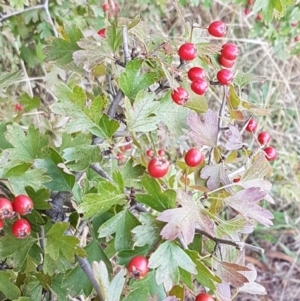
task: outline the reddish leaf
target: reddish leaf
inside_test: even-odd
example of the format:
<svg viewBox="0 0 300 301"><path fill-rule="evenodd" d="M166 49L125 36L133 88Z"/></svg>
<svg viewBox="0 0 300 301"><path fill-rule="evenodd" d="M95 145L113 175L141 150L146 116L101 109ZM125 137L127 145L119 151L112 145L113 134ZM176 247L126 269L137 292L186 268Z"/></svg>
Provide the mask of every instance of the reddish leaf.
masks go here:
<svg viewBox="0 0 300 301"><path fill-rule="evenodd" d="M244 284L249 282L249 280L240 272L251 271L248 267L240 265L235 263L231 263L222 261L218 263L218 268L217 275L224 281L236 287L242 287Z"/></svg>
<svg viewBox="0 0 300 301"><path fill-rule="evenodd" d="M252 188L247 188L238 192L234 195L224 199L225 203L241 214L246 218L250 218L262 224L262 225L269 226L273 224L271 220L274 218L271 212L263 208L256 204L256 203L264 198L268 194L263 191L258 187L250 187Z"/></svg>
<svg viewBox="0 0 300 301"><path fill-rule="evenodd" d="M196 223L203 230L214 236L214 224L208 217L198 203L193 200L190 195L183 191L177 191L177 200L181 207L173 209L166 210L158 216L157 220L167 222L167 223L160 233L162 237L169 240L173 240L182 235L184 242L188 245L193 241L195 233L195 229Z"/></svg>
<svg viewBox="0 0 300 301"><path fill-rule="evenodd" d="M251 270L242 272L241 273L245 275L249 281L249 283L245 283L240 289L240 291L245 292L251 294L255 294L264 295L267 293L265 287L255 282L255 281L257 277L257 272L253 264L250 263L246 266Z"/></svg>
<svg viewBox="0 0 300 301"><path fill-rule="evenodd" d="M208 189L211 191L216 189L219 188L220 184L226 185L230 184L230 182L229 178L226 173L225 168L223 163L219 163L221 164L213 165L206 165L201 171L201 178L206 179L208 179L207 184ZM227 192L232 192L232 188L226 188Z"/></svg>
<svg viewBox="0 0 300 301"><path fill-rule="evenodd" d="M212 147L216 147L218 138L218 115L209 109L205 114L205 122L202 122L198 114L192 113L188 115L187 122L191 130L190 134L197 147L201 147L205 145Z"/></svg>
<svg viewBox="0 0 300 301"><path fill-rule="evenodd" d="M228 137L227 136L228 140L226 144L225 143L225 148L228 150L237 150L242 148L243 146L243 141L242 136L239 131L237 127L233 125L229 124L229 133L227 133Z"/></svg>

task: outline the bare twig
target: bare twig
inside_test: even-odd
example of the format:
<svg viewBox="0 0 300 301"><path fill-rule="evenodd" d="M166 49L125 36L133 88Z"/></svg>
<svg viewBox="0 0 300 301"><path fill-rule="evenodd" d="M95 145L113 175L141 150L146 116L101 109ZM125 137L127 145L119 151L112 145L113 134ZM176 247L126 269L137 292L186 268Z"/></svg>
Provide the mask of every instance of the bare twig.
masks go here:
<svg viewBox="0 0 300 301"><path fill-rule="evenodd" d="M76 260L77 260L81 268L88 278L96 291L98 295L98 297L100 301L104 301L105 300L103 294L102 294L100 286L95 277L91 266L87 258L83 258L78 256L76 256Z"/></svg>
<svg viewBox="0 0 300 301"><path fill-rule="evenodd" d="M43 9L44 7L44 6L42 3L41 5L37 5L32 7L28 7L22 10L13 12L9 14L3 15L0 17L0 22L4 21L12 17L29 11L39 9Z"/></svg>
<svg viewBox="0 0 300 301"><path fill-rule="evenodd" d="M120 102L124 96L123 92L120 90L119 90L113 100L109 108L107 113L110 118L113 118L114 117L118 106Z"/></svg>
<svg viewBox="0 0 300 301"><path fill-rule="evenodd" d="M216 243L219 244L223 244L233 246L240 250L247 249L254 251L260 254L264 254L264 252L265 252L263 248L254 246L240 241L235 241L224 239L218 238L213 236L206 232L202 230L198 227L196 225L196 232L203 235L212 240Z"/></svg>
<svg viewBox="0 0 300 301"><path fill-rule="evenodd" d="M101 166L97 163L93 164L90 164L90 168L92 169L102 177L108 180L109 181L114 183L113 179L111 178L107 172L103 170Z"/></svg>

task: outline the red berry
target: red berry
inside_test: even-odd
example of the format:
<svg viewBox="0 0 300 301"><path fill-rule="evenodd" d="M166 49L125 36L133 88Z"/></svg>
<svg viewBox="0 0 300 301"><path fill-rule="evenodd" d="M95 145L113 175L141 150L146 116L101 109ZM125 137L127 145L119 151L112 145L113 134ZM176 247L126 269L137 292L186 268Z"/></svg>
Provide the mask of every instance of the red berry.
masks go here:
<svg viewBox="0 0 300 301"><path fill-rule="evenodd" d="M248 123L245 130L249 132L255 132L257 128L257 126L258 126L256 121L254 119L250 119L248 122Z"/></svg>
<svg viewBox="0 0 300 301"><path fill-rule="evenodd" d="M98 31L98 35L102 37L103 38L107 37L106 36L106 28L103 28Z"/></svg>
<svg viewBox="0 0 300 301"><path fill-rule="evenodd" d="M146 276L149 270L148 265L148 261L146 257L139 255L134 257L133 257L128 264L127 268L130 274L136 279L141 279Z"/></svg>
<svg viewBox="0 0 300 301"><path fill-rule="evenodd" d="M244 10L244 14L246 15L250 14L251 11L247 6Z"/></svg>
<svg viewBox="0 0 300 301"><path fill-rule="evenodd" d="M297 27L298 26L298 22L296 21L295 21L291 23L292 28L293 27Z"/></svg>
<svg viewBox="0 0 300 301"><path fill-rule="evenodd" d="M15 111L19 111L19 112L23 110L23 106L21 104L17 103L17 105L16 103L14 107Z"/></svg>
<svg viewBox="0 0 300 301"><path fill-rule="evenodd" d="M148 164L148 171L151 177L152 176L154 178L159 178L163 177L167 174L169 167L169 163L166 158L162 157L155 157L150 160Z"/></svg>
<svg viewBox="0 0 300 301"><path fill-rule="evenodd" d="M12 201L13 210L21 215L25 215L30 213L32 211L33 207L33 202L28 196L24 195L19 195Z"/></svg>
<svg viewBox="0 0 300 301"><path fill-rule="evenodd" d="M5 198L0 198L0 219L2 219L11 218L14 214L12 203L7 199Z"/></svg>
<svg viewBox="0 0 300 301"><path fill-rule="evenodd" d="M210 295L205 293L201 293L197 295L195 301L215 301L215 299Z"/></svg>
<svg viewBox="0 0 300 301"><path fill-rule="evenodd" d="M185 158L184 158L187 165L191 167L195 167L201 164L204 160L204 156L198 149L194 148L192 148L186 153Z"/></svg>
<svg viewBox="0 0 300 301"><path fill-rule="evenodd" d="M23 219L17 219L12 226L12 231L13 235L17 238L26 238L31 232L31 228L30 224L27 220Z"/></svg>
<svg viewBox="0 0 300 301"><path fill-rule="evenodd" d="M217 74L217 78L220 83L220 84L224 85L228 85L233 81L234 77L233 73L229 70L225 69L221 69Z"/></svg>
<svg viewBox="0 0 300 301"><path fill-rule="evenodd" d="M131 143L124 145L120 146L120 151L125 152L128 150L130 150L132 148L132 144Z"/></svg>
<svg viewBox="0 0 300 301"><path fill-rule="evenodd" d="M196 58L197 54L197 49L193 43L186 43L182 45L181 45L178 51L178 53L179 57L183 60L190 61Z"/></svg>
<svg viewBox="0 0 300 301"><path fill-rule="evenodd" d="M248 5L251 6L253 5L255 1L253 0L248 0Z"/></svg>
<svg viewBox="0 0 300 301"><path fill-rule="evenodd" d="M233 181L235 183L239 182L240 180L240 178L234 178Z"/></svg>
<svg viewBox="0 0 300 301"><path fill-rule="evenodd" d="M294 36L294 41L297 42L299 42L300 40L300 36L296 36L295 38Z"/></svg>
<svg viewBox="0 0 300 301"><path fill-rule="evenodd" d="M262 145L264 145L268 143L270 141L271 137L269 133L265 131L261 131L263 132L259 133L257 138L259 143Z"/></svg>
<svg viewBox="0 0 300 301"><path fill-rule="evenodd" d="M235 60L238 55L239 51L239 49L235 44L231 43L227 43L222 46L222 50L221 53L225 59L230 60Z"/></svg>
<svg viewBox="0 0 300 301"><path fill-rule="evenodd" d="M104 3L102 7L103 11L105 11L105 12L109 10L109 5L110 4L106 3L105 4Z"/></svg>
<svg viewBox="0 0 300 301"><path fill-rule="evenodd" d="M0 220L0 231L3 230L4 226L4 222L1 218Z"/></svg>
<svg viewBox="0 0 300 301"><path fill-rule="evenodd" d="M123 154L119 152L118 151L116 158L117 156L117 158L119 162L123 160L124 158Z"/></svg>
<svg viewBox="0 0 300 301"><path fill-rule="evenodd" d="M188 92L183 88L182 87L178 87L178 88L172 91L171 97L174 102L179 105L184 105L188 102L189 96Z"/></svg>
<svg viewBox="0 0 300 301"><path fill-rule="evenodd" d="M258 14L256 17L257 22L258 21L261 21L263 17L262 18L262 14Z"/></svg>
<svg viewBox="0 0 300 301"><path fill-rule="evenodd" d="M188 78L192 81L196 80L197 79L204 79L206 75L204 69L200 67L191 67L193 68L189 69L188 74Z"/></svg>
<svg viewBox="0 0 300 301"><path fill-rule="evenodd" d="M219 21L214 21L209 25L208 30L209 34L216 37L223 37L226 33L226 26L223 22Z"/></svg>
<svg viewBox="0 0 300 301"><path fill-rule="evenodd" d="M160 156L164 156L165 155L165 151L161 149L158 150L158 155Z"/></svg>
<svg viewBox="0 0 300 301"><path fill-rule="evenodd" d="M193 92L199 95L203 95L206 91L207 90L209 85L208 84L205 80L201 79L197 79L193 81L191 85L191 88Z"/></svg>
<svg viewBox="0 0 300 301"><path fill-rule="evenodd" d="M223 57L225 56L221 55L219 57L219 61L220 65L226 68L230 68L234 65L235 61L233 60L229 60Z"/></svg>
<svg viewBox="0 0 300 301"><path fill-rule="evenodd" d="M146 151L146 155L151 158L155 155L155 153L153 149L149 149Z"/></svg>
<svg viewBox="0 0 300 301"><path fill-rule="evenodd" d="M277 155L276 149L274 147L268 146L270 147L266 147L264 150L266 159L269 161L274 161L276 159Z"/></svg>

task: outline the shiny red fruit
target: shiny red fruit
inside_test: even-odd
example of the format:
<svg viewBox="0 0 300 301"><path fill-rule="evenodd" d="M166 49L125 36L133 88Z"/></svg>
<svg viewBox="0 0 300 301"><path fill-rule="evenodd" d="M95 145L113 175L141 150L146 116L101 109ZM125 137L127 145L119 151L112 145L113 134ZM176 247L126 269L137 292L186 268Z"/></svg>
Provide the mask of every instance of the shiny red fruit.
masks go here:
<svg viewBox="0 0 300 301"><path fill-rule="evenodd" d="M4 226L4 222L1 218L0 220L0 231L3 230Z"/></svg>
<svg viewBox="0 0 300 301"><path fill-rule="evenodd" d="M199 293L201 294L197 295L195 301L215 301L215 299L210 295L206 293Z"/></svg>
<svg viewBox="0 0 300 301"><path fill-rule="evenodd" d="M172 100L177 104L180 105L184 105L188 102L189 96L188 92L183 88L182 87L178 87L178 88L172 91L171 96Z"/></svg>
<svg viewBox="0 0 300 301"><path fill-rule="evenodd" d="M222 55L219 56L219 61L220 65L226 68L232 68L235 62L234 60L229 60L227 59Z"/></svg>
<svg viewBox="0 0 300 301"><path fill-rule="evenodd" d="M197 54L197 49L193 43L184 43L186 44L181 45L178 51L178 54L181 59L186 61L190 61L196 58Z"/></svg>
<svg viewBox="0 0 300 301"><path fill-rule="evenodd" d="M299 42L300 40L300 36L296 36L295 38L294 36L294 41L297 42Z"/></svg>
<svg viewBox="0 0 300 301"><path fill-rule="evenodd" d="M226 33L226 26L223 22L219 21L214 21L209 25L208 30L209 34L216 37L223 37Z"/></svg>
<svg viewBox="0 0 300 301"><path fill-rule="evenodd" d="M255 132L257 128L257 126L258 126L256 121L254 119L250 119L248 122L248 123L245 130L249 132Z"/></svg>
<svg viewBox="0 0 300 301"><path fill-rule="evenodd" d="M265 131L261 131L263 132L259 133L257 138L259 143L262 145L264 145L268 143L270 141L271 137L269 133Z"/></svg>
<svg viewBox="0 0 300 301"><path fill-rule="evenodd" d="M18 103L14 105L15 111L18 111L19 112L23 110L23 106L20 104Z"/></svg>
<svg viewBox="0 0 300 301"><path fill-rule="evenodd" d="M205 158L203 154L197 149L196 148L192 148L186 153L185 158L184 158L187 165L191 167L195 167L199 165L203 162Z"/></svg>
<svg viewBox="0 0 300 301"><path fill-rule="evenodd" d="M139 255L134 257L133 257L128 264L127 268L130 274L136 279L141 279L146 276L149 270L148 265L148 261L146 257Z"/></svg>
<svg viewBox="0 0 300 301"><path fill-rule="evenodd" d="M8 219L12 217L14 214L12 203L7 199L5 198L0 198L0 219L4 219L8 218Z"/></svg>
<svg viewBox="0 0 300 301"><path fill-rule="evenodd" d="M239 49L235 44L231 43L227 43L222 46L222 48L221 53L224 58L228 60L235 60L239 53Z"/></svg>
<svg viewBox="0 0 300 301"><path fill-rule="evenodd" d="M205 94L205 93L209 86L207 82L205 80L201 79L197 79L193 81L191 85L191 88L193 92L199 95L201 95Z"/></svg>
<svg viewBox="0 0 300 301"><path fill-rule="evenodd" d="M158 150L158 155L160 156L164 156L165 155L165 151L161 149Z"/></svg>
<svg viewBox="0 0 300 301"><path fill-rule="evenodd" d="M28 237L31 232L31 228L30 224L27 220L23 219L17 219L12 226L12 231L13 235L17 238L21 238L22 239Z"/></svg>
<svg viewBox="0 0 300 301"><path fill-rule="evenodd" d="M98 35L102 37L103 38L107 37L106 36L106 28L103 28L98 31Z"/></svg>
<svg viewBox="0 0 300 301"><path fill-rule="evenodd" d="M146 155L151 158L155 155L155 153L153 149L149 149L146 151Z"/></svg>
<svg viewBox="0 0 300 301"><path fill-rule="evenodd" d="M166 158L162 157L155 157L150 160L148 164L148 171L151 177L152 176L154 178L160 178L164 177L167 173L169 168L169 163Z"/></svg>
<svg viewBox="0 0 300 301"><path fill-rule="evenodd" d="M191 67L193 68L189 69L188 74L188 78L192 81L196 80L197 79L204 79L206 75L205 70L203 68L199 67Z"/></svg>
<svg viewBox="0 0 300 301"><path fill-rule="evenodd" d="M251 10L250 9L246 7L244 10L244 14L246 15L250 14Z"/></svg>
<svg viewBox="0 0 300 301"><path fill-rule="evenodd" d="M234 74L229 70L225 69L221 69L217 74L217 78L220 84L224 85L228 85L232 82L234 78Z"/></svg>
<svg viewBox="0 0 300 301"><path fill-rule="evenodd" d="M263 19L262 14L258 14L256 17L256 19L257 21L261 21Z"/></svg>
<svg viewBox="0 0 300 301"><path fill-rule="evenodd" d="M266 159L269 161L273 161L275 160L277 156L277 152L275 148L270 146L268 148L267 146L264 150Z"/></svg>
<svg viewBox="0 0 300 301"><path fill-rule="evenodd" d="M24 195L19 195L12 201L13 210L21 215L25 215L31 213L31 212L33 208L33 201L28 196Z"/></svg>
<svg viewBox="0 0 300 301"><path fill-rule="evenodd" d="M239 182L240 180L240 178L234 178L233 181L235 183Z"/></svg>

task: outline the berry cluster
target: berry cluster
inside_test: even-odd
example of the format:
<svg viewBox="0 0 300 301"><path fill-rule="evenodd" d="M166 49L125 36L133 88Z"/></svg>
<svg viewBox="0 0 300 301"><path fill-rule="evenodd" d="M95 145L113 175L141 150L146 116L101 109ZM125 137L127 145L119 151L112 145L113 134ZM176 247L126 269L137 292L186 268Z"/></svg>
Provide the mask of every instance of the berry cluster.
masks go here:
<svg viewBox="0 0 300 301"><path fill-rule="evenodd" d="M17 238L26 238L31 232L31 227L29 222L25 219L19 217L21 215L26 215L32 212L33 206L33 202L28 196L24 195L17 195L12 202L5 198L0 198L0 230L4 229L4 219L11 219L17 216L19 218L12 224L12 234Z"/></svg>
<svg viewBox="0 0 300 301"><path fill-rule="evenodd" d="M153 149L149 149L146 151L146 155L150 158L151 158L148 164L148 171L150 175L154 178L161 178L165 176L168 172L169 168L169 164L168 160L165 157L165 151L161 149L158 150L157 155L156 157L155 152Z"/></svg>
<svg viewBox="0 0 300 301"><path fill-rule="evenodd" d="M274 147L270 146L269 146L265 147L268 143L270 142L271 138L270 134L264 130L257 135L257 140L259 144L265 148L264 148L265 156L268 161L273 161L276 159L277 155L276 149ZM256 131L258 125L256 121L254 119L250 119L247 124L246 129L246 131L253 133Z"/></svg>
<svg viewBox="0 0 300 301"><path fill-rule="evenodd" d="M239 51L238 47L232 43L227 43L222 46L221 53L219 57L219 63L223 68L217 73L217 77L219 84L224 85L228 85L234 80L234 75L231 70L225 69L224 68L232 68L238 55ZM204 95L207 90L209 86L209 82L205 80L206 74L204 69L198 66L193 66L195 67L190 68L187 74L189 79L191 80L191 89L195 94L200 95ZM186 61L190 61L194 60L197 56L197 50L196 46L192 43L185 43L180 46L178 50L178 54L181 60ZM182 87L178 87L171 92L171 97L174 102L179 105L184 105L188 102L189 98L189 93ZM218 37L223 37L226 33L226 26L223 22L219 21L214 21L209 25L208 29L208 33L213 36Z"/></svg>

